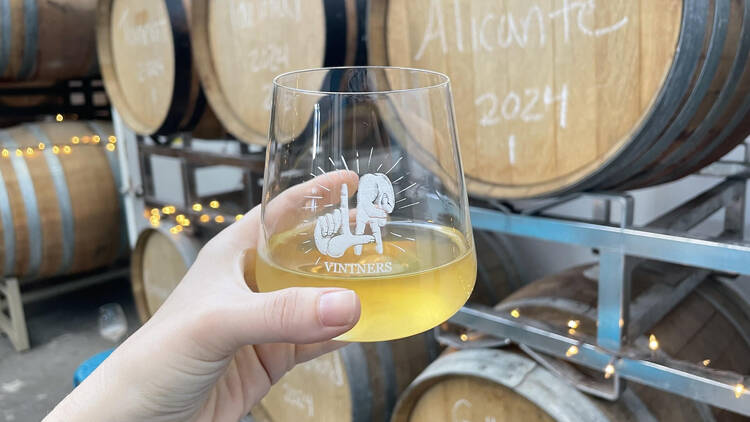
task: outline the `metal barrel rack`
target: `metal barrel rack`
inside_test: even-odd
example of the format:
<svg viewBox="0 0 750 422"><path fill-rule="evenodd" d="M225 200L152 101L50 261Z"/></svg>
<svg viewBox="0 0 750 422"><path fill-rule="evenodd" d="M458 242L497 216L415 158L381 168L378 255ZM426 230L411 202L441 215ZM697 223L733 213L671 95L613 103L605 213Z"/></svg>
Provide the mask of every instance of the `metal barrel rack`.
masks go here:
<svg viewBox="0 0 750 422"><path fill-rule="evenodd" d="M597 328L596 338L574 335L507 309L468 304L449 321L457 325L515 343L531 353L540 352L613 375L612 391L593 391L585 385L576 385L582 390L612 400L617 399L624 388L624 380L629 380L742 414L750 417L750 393L745 387L750 381L748 375L715 370L696 363L672 360L626 344L625 339L639 337L691 292L710 272L720 273L715 279L741 294L732 275L750 275L750 243L744 238L747 204L747 182L750 177L750 147L745 145L745 161L720 161L705 169L701 174L722 179L716 186L690 199L643 227L633 226L634 200L630 195L618 193L582 193L547 201L542 205L519 212L496 201L470 208L474 228L506 234L592 248L598 251L599 268ZM694 267L690 275L672 287L654 286L648 301L630 302L631 271L643 259ZM593 217L582 219L556 216L549 213L552 208L585 197L594 202ZM688 231L724 208L723 233L713 238L691 235ZM621 219L615 225L611 220L613 204L619 205ZM749 333L750 327L741 327Z"/></svg>
<svg viewBox="0 0 750 422"><path fill-rule="evenodd" d="M233 139L221 139L224 141L238 144L237 153L219 153L196 150L193 146L193 139L189 133L175 134L169 137L163 136L153 137L138 135L126 126L114 108L112 108L113 122L115 133L121 144L118 150L121 160L127 165L121 166L122 176L125 186L123 190L125 211L128 229L128 235L131 248L135 245L139 233L144 229L150 227L149 221L141 216L142 212L150 208L161 208L168 205L164 200L157 197L156 192L151 157L169 157L179 161L181 188L181 203L178 212L197 222L200 215L209 215L212 219L219 215L218 211L206 207L200 211L194 210L190 205L206 199L199 196L197 189L197 180L196 171L203 168L215 166L228 166L242 169L242 190L228 193L234 200L232 212L243 214L260 201L262 190L261 182L265 163L265 149L251 146ZM204 231L210 233L216 232L221 226L192 224L185 230L194 234ZM180 142L174 142L178 137Z"/></svg>

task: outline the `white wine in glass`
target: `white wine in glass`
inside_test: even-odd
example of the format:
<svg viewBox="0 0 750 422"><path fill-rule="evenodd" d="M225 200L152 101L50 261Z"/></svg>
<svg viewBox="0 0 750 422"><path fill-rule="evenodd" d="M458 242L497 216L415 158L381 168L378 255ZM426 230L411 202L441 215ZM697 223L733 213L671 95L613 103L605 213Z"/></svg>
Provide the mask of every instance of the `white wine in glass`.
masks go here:
<svg viewBox="0 0 750 422"><path fill-rule="evenodd" d="M363 307L359 323L338 339L349 341L375 341L390 340L423 332L447 320L466 302L473 288L476 275L476 260L457 140L448 78L443 74L413 69L378 67L317 69L288 73L275 78L262 208L263 240L256 265L256 283L261 292L293 287L342 287L356 291Z"/></svg>

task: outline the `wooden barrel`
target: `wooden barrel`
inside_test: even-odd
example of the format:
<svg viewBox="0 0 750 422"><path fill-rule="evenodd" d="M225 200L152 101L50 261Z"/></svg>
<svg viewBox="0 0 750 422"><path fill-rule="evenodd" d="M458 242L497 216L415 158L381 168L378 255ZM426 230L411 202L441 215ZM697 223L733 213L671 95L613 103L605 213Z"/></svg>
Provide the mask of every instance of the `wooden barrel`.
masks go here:
<svg viewBox="0 0 750 422"><path fill-rule="evenodd" d="M632 386L623 392L619 401L613 403L585 395L556 375L522 354L503 350L483 349L469 349L443 355L426 369L405 392L394 411L392 422L435 422L480 421L507 422L516 421L542 422L563 421L587 422L592 421L710 421L700 410L701 405L669 394L659 394L660 406L650 409ZM666 409L677 411L670 414Z"/></svg>
<svg viewBox="0 0 750 422"><path fill-rule="evenodd" d="M480 420L485 417L495 417L497 421L514 420L515 412L528 412L524 420L664 420L746 420L736 414L706 406L678 396L632 383L620 401L614 403L585 396L564 380L562 374L575 374L575 381L588 380L587 385L592 386L606 381L600 372L586 369L540 354L546 365L559 368L563 365L566 370L553 375L526 357L498 350L483 350L457 353L439 359L415 380L400 400L393 421L448 421L457 414L469 420ZM673 358L695 363L708 360L710 368L747 373L750 363L745 357L750 351L750 314L747 304L720 283L709 278L674 309L646 332L655 335L659 343L659 352ZM594 336L596 329L596 281L587 275L587 267L578 267L554 276L544 278L521 289L497 306L508 310L517 308L522 315L542 320L554 327L567 330L570 319L579 321L578 332ZM635 273L632 292L634 301L644 298L650 286L663 276L643 270ZM634 343L647 349L646 339L633 339Z"/></svg>
<svg viewBox="0 0 750 422"><path fill-rule="evenodd" d="M747 1L703 0L634 1L628 0L574 2L559 0L542 3L519 0L388 0L369 9L369 63L416 67L444 72L451 76L462 157L469 192L477 196L515 198L560 194L575 190L636 188L673 180L706 165L740 143L750 131L746 116L750 110L750 67L747 62L750 45L750 5Z"/></svg>
<svg viewBox="0 0 750 422"><path fill-rule="evenodd" d="M387 421L399 395L409 384L441 351L429 332L397 341L373 343L353 343L341 349L297 366L280 380L262 400L260 406L251 412L254 418L260 422L313 421Z"/></svg>
<svg viewBox="0 0 750 422"><path fill-rule="evenodd" d="M361 0L285 0L276 2L243 0L230 2L202 0L193 0L193 50L205 92L212 107L227 130L241 140L258 145L266 145L270 118L272 80L276 75L288 71L314 67L362 64L366 61L364 44L366 26L364 20L368 1Z"/></svg>
<svg viewBox="0 0 750 422"><path fill-rule="evenodd" d="M63 80L80 78L98 74L95 45L94 25L96 0L59 1L23 0L5 0L0 3L0 80L7 81L38 80Z"/></svg>
<svg viewBox="0 0 750 422"><path fill-rule="evenodd" d="M252 413L256 420L270 422L303 421L387 421L398 396L409 384L441 351L430 332L404 339L390 342L352 344L340 350L295 367L280 380ZM478 260L478 280L470 301L488 304L494 303L507 295L519 282L516 269L500 237L490 232L474 231Z"/></svg>
<svg viewBox="0 0 750 422"><path fill-rule="evenodd" d="M97 13L96 30L99 60L106 90L112 103L129 127L139 133L149 135L168 134L183 131L192 131L198 137L218 137L222 135L220 126L206 104L194 66L191 50L189 26L190 18L189 2L180 0L104 0L99 2Z"/></svg>
<svg viewBox="0 0 750 422"><path fill-rule="evenodd" d="M185 275L188 269L196 259L201 244L194 238L183 234L172 234L164 230L149 228L140 233L131 257L131 284L139 317L143 323L153 315Z"/></svg>
<svg viewBox="0 0 750 422"><path fill-rule="evenodd" d="M106 141L112 134L111 124L102 122L31 123L0 131L0 223L2 235L0 254L0 270L4 275L31 278L81 272L110 264L126 250L119 192L119 170L116 155L90 140L95 136ZM79 144L70 144L73 137L79 137ZM80 139L91 142L88 144L81 143Z"/></svg>

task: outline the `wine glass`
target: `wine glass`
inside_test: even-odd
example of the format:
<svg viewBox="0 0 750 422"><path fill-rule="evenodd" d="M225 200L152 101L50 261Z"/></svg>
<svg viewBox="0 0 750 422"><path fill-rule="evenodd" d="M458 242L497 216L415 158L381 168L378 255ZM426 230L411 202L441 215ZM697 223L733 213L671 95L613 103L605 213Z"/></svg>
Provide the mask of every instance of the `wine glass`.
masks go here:
<svg viewBox="0 0 750 422"><path fill-rule="evenodd" d="M393 67L342 67L298 71L282 74L275 79L262 202L262 238L256 266L256 284L261 292L296 286L341 287L353 290L360 296L362 313L357 325L338 339L349 341L379 341L400 338L426 331L448 319L466 302L475 284L476 260L448 77L437 72Z"/></svg>

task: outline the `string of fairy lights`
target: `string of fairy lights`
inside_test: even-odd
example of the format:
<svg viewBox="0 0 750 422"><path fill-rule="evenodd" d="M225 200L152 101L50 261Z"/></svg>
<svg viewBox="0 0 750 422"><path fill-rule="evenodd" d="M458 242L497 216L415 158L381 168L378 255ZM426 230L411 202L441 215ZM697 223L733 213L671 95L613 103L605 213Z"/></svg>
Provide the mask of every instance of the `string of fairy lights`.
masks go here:
<svg viewBox="0 0 750 422"><path fill-rule="evenodd" d="M69 139L69 143L54 144L50 148L53 154L58 155L68 155L72 154L75 148L81 145L102 145L107 151L112 152L116 151L117 138L113 135L108 136L104 141L99 135L93 134L91 135L73 136ZM40 142L35 146L21 146L12 148L4 147L0 147L0 157L8 159L14 155L18 157L32 157L38 153L45 151L48 147L45 143ZM57 114L55 120L61 122L65 119L61 114Z"/></svg>
<svg viewBox="0 0 750 422"><path fill-rule="evenodd" d="M603 369L605 379L608 379L616 373L615 365L616 361L621 357L615 356ZM736 398L739 398L748 393L742 379L734 385L733 391ZM567 322L568 332L571 335L575 335L577 330L582 326L581 321L572 319ZM653 353L660 349L660 344L653 332L648 339L648 347ZM580 350L577 345L571 345L565 352L566 357L572 357L578 354ZM513 308L510 312L511 317L518 319L522 316L519 308ZM704 359L698 364L708 368L711 363L711 359ZM459 339L466 342L469 338L466 334L462 334ZM624 326L624 321L620 319L620 326Z"/></svg>
<svg viewBox="0 0 750 422"><path fill-rule="evenodd" d="M615 363L621 358L615 355L602 370L605 379L611 378L616 372ZM733 393L737 399L748 393L744 383L744 379L740 379L733 387ZM571 319L567 321L568 333L572 336L576 335L582 324L580 320ZM652 332L648 338L647 347L652 352L657 352L660 348L660 342ZM580 350L578 345L570 345L564 355L569 358L578 354ZM459 337L462 342L468 342L476 337L463 332ZM510 316L517 319L521 317L521 309L515 308L509 312ZM711 359L705 359L697 363L705 367L711 366ZM624 326L624 321L620 319L620 325Z"/></svg>
<svg viewBox="0 0 750 422"><path fill-rule="evenodd" d="M143 216L147 219L152 227L158 228L165 224L170 224L169 232L176 235L182 232L186 227L190 227L193 224L187 215L191 212L179 211L175 205L166 205L160 208L153 208L144 210ZM237 214L233 216L217 213L220 208L220 202L217 200L212 200L207 204L207 208L213 210L210 215L202 203L195 203L191 205L192 213L196 215L198 224L225 224L232 221L239 221L243 216L243 214Z"/></svg>

